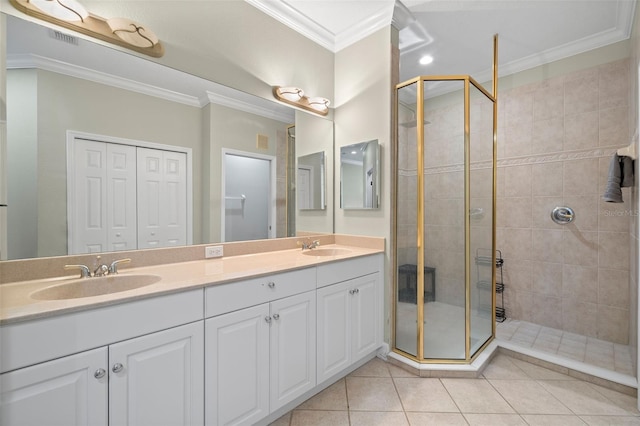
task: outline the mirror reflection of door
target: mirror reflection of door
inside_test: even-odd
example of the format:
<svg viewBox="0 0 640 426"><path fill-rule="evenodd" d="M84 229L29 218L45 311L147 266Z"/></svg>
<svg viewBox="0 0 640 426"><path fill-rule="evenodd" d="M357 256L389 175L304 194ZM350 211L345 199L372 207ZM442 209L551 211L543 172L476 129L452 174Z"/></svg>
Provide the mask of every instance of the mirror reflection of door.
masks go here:
<svg viewBox="0 0 640 426"><path fill-rule="evenodd" d="M272 203L272 168L275 161L274 157L263 156L246 153L232 153L226 152L224 156L224 183L223 190L224 202L223 206L224 210L223 241L229 242L234 241L265 239L269 238L273 235L271 223L272 217L271 207Z"/></svg>
<svg viewBox="0 0 640 426"><path fill-rule="evenodd" d="M299 209L313 209L313 183L312 185L313 176L312 169L308 167L299 166L297 176L297 204Z"/></svg>
<svg viewBox="0 0 640 426"><path fill-rule="evenodd" d="M187 212L187 153L138 146L132 141L117 143L94 136L94 140L73 137L69 152L67 176L67 206L68 254L75 254L163 247L182 246L189 243L188 235L189 220Z"/></svg>
<svg viewBox="0 0 640 426"><path fill-rule="evenodd" d="M366 181L365 196L365 201L364 208L373 208L374 181L373 176L374 178L374 172L373 167L367 171L366 178L365 183Z"/></svg>

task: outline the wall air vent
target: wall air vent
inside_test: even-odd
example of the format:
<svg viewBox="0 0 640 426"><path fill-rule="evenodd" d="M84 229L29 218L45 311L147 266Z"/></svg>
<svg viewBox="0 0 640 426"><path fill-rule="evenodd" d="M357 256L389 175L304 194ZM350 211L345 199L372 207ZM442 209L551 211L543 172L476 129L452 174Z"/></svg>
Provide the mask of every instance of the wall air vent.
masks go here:
<svg viewBox="0 0 640 426"><path fill-rule="evenodd" d="M78 38L68 34L66 34L56 30L50 30L49 33L50 37L54 39L65 43L74 45L78 46Z"/></svg>

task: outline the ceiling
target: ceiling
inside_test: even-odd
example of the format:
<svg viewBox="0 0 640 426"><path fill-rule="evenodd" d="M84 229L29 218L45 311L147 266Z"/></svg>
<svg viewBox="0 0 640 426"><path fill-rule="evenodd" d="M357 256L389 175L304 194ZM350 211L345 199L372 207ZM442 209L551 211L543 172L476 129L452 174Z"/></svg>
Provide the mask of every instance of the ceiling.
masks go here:
<svg viewBox="0 0 640 426"><path fill-rule="evenodd" d="M336 52L379 29L392 24L400 30L401 69L400 74L401 81L420 75L459 74L470 74L479 81L490 81L493 52L492 35L499 34L499 75L507 75L623 40L628 39L631 33L636 0L406 0L394 4L394 0L245 0L253 5L325 47ZM427 53L435 59L428 65L419 65L418 60Z"/></svg>

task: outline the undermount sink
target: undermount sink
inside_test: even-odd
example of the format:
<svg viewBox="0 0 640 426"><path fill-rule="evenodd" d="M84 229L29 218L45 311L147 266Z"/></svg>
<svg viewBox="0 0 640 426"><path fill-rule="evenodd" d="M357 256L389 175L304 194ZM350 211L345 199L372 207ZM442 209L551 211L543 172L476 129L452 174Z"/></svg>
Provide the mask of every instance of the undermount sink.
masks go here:
<svg viewBox="0 0 640 426"><path fill-rule="evenodd" d="M161 280L161 276L151 275L109 275L102 277L98 277L77 279L48 287L37 291L31 294L31 298L38 300L58 300L82 298L122 292L139 288L154 284Z"/></svg>
<svg viewBox="0 0 640 426"><path fill-rule="evenodd" d="M347 249L339 248L315 248L317 249L312 249L301 252L305 255L312 256L334 256L345 255L351 253L351 250Z"/></svg>

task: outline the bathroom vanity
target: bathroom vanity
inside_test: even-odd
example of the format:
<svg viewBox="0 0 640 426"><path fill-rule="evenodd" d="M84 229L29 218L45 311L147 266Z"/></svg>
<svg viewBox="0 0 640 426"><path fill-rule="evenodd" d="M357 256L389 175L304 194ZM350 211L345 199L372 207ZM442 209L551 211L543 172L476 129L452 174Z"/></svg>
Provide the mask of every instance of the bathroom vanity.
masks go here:
<svg viewBox="0 0 640 426"><path fill-rule="evenodd" d="M28 301L31 295L52 283L48 280L1 285L0 294L4 297L0 329L0 424L89 424L93 425L150 424L218 425L237 424L267 424L371 358L382 347L383 251L353 247L323 248L323 255L303 254L299 249L124 270L119 276L155 274L161 278L157 283L121 293L62 301Z"/></svg>

